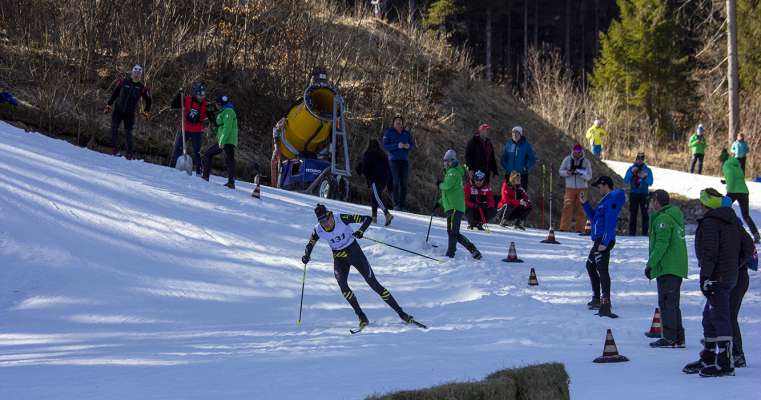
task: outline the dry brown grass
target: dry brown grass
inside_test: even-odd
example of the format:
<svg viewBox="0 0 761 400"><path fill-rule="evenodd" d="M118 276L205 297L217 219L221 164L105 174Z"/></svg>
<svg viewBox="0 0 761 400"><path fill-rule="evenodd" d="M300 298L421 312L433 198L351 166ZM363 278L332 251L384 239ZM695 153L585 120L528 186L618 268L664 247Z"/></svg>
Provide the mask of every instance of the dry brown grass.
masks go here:
<svg viewBox="0 0 761 400"><path fill-rule="evenodd" d="M372 18L365 6L345 7L343 2L324 0L250 0L245 7L235 0L152 0L146 10L141 0L74 0L65 4L36 0L22 8L16 0L0 3L0 25L6 26L8 40L0 41L0 66L11 89L31 106L0 111L4 118L21 120L35 129L66 138L80 145L91 144L104 151L109 145L109 116L100 113L116 78L136 61L144 64L147 82L155 95L152 119L138 120L135 140L139 158L166 165L179 120L178 112L169 110L168 103L179 87L188 89L193 81L204 79L211 95L228 93L236 104L240 122L239 177L249 178L258 173L266 174L271 148L271 127L302 92L314 66L325 66L348 102L353 165L357 163L370 137L379 137L393 115L404 114L420 146L412 157L409 207L427 213L435 197L435 183L441 171L440 157L449 146L461 152L478 123L488 122L495 126L494 144L501 150L511 126L522 125L550 174L569 150L572 140L517 101L505 88L481 81L466 52L448 45L445 38L408 23L390 24ZM353 177L354 199L363 203L370 200L362 178ZM530 193L539 207L541 176L539 167L531 175ZM37 24L38 14L50 15L47 24ZM597 174L611 172L599 163L595 163ZM538 226L540 211L533 213L532 222ZM555 179L555 190L562 190L560 181ZM556 196L555 211L559 210L560 196Z"/></svg>

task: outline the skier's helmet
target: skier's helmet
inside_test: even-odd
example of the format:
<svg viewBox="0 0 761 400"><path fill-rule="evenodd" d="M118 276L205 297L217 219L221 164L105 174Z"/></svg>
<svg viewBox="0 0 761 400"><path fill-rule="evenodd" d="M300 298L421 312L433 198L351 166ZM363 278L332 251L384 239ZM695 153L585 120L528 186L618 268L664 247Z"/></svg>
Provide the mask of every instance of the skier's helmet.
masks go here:
<svg viewBox="0 0 761 400"><path fill-rule="evenodd" d="M330 211L322 204L317 204L317 205L314 210L316 216L318 220L318 221L322 222L328 219L330 215Z"/></svg>

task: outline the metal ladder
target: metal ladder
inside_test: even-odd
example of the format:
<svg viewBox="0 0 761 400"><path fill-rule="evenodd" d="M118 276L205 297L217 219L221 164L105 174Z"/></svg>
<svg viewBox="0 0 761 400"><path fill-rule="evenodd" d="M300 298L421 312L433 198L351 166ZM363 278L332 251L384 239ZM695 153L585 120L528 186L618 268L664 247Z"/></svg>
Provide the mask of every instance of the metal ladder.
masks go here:
<svg viewBox="0 0 761 400"><path fill-rule="evenodd" d="M345 111L345 104L341 95L336 93L333 100L332 139L330 144L331 162L331 173L335 176L342 176L347 178L351 177L351 169L349 153L348 134L344 115ZM337 154L338 142L339 138L341 140L340 144L343 149L343 166L339 167L339 162Z"/></svg>

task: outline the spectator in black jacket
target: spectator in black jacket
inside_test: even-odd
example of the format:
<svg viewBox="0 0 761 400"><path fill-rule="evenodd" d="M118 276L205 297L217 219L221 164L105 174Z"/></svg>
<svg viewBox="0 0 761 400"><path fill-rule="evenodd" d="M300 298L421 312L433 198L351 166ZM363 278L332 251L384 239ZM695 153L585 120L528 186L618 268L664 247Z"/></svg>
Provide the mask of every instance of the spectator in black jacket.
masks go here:
<svg viewBox="0 0 761 400"><path fill-rule="evenodd" d="M117 139L119 125L124 124L127 146L126 159L132 159L133 155L133 146L132 131L134 126L135 116L138 101L142 98L144 101L144 114L148 119L152 101L148 88L141 81L143 74L142 66L135 64L129 76L119 81L108 102L106 108L106 112L113 111L111 121L112 148L112 155L119 155L118 137Z"/></svg>
<svg viewBox="0 0 761 400"><path fill-rule="evenodd" d="M385 188L392 188L392 176L388 157L381 147L377 139L371 139L365 152L361 163L358 168L360 174L364 175L371 190L372 222L377 224L377 211L379 206L385 215L385 226L387 226L392 222L393 217L383 201L382 196Z"/></svg>
<svg viewBox="0 0 761 400"><path fill-rule="evenodd" d="M737 284L732 291L730 297L730 309L732 321L733 333L733 348L732 353L735 367L740 368L747 367L742 344L742 337L738 320L739 312L745 294L749 287L749 278L748 269L754 249L753 239L747 231L742 226L742 221L738 218L738 223L741 227L740 231L743 249L749 249L751 255L746 257L746 251L741 251L740 268L738 272ZM731 208L728 200L723 206Z"/></svg>
<svg viewBox="0 0 761 400"><path fill-rule="evenodd" d="M741 259L747 259L752 251L742 239L741 227L733 210L728 207L722 207L722 195L713 188L701 190L700 200L706 210L704 217L700 218L695 236L695 251L700 268L700 288L707 300L703 313L704 347L700 354L700 360L686 365L683 370L687 374L698 373L702 376L709 377L734 375L732 356L733 329L731 319L730 300L731 294L737 283Z"/></svg>
<svg viewBox="0 0 761 400"><path fill-rule="evenodd" d="M494 148L488 136L490 125L486 124L482 124L472 138L468 141L465 154L466 164L470 179L473 180L473 174L477 171L482 171L486 174L485 182L488 186L491 176L497 176L498 172Z"/></svg>

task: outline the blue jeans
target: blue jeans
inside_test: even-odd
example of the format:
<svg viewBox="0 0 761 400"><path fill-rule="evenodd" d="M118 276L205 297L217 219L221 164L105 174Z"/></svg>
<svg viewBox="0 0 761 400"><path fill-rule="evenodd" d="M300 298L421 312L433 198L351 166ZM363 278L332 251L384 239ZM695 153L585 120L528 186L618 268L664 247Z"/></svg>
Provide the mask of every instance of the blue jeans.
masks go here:
<svg viewBox="0 0 761 400"><path fill-rule="evenodd" d="M409 162L406 160L392 160L390 163L393 180L393 197L395 208L400 210L406 207L405 201L407 193L407 189L409 170Z"/></svg>
<svg viewBox="0 0 761 400"><path fill-rule="evenodd" d="M592 145L592 154L598 157L601 157L602 151L602 145Z"/></svg>

